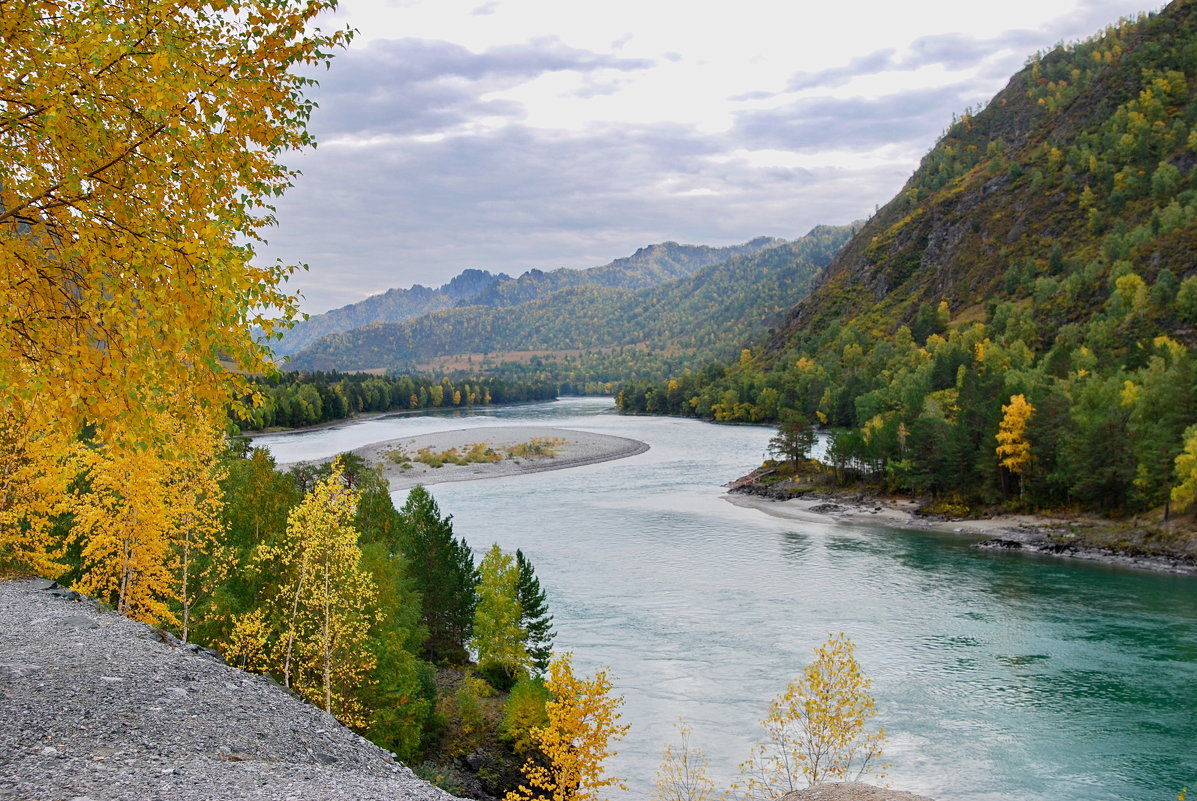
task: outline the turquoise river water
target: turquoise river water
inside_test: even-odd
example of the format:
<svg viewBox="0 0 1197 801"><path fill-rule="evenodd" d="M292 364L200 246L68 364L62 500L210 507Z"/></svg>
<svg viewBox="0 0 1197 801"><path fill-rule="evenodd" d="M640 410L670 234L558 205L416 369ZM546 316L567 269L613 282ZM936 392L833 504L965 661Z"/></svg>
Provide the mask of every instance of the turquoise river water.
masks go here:
<svg viewBox="0 0 1197 801"><path fill-rule="evenodd" d="M967 537L853 524L796 522L727 503L722 485L759 464L772 431L768 428L719 426L689 420L616 416L608 399L583 398L455 415L382 417L322 430L257 438L282 462L325 457L374 441L434 431L494 425L553 425L636 438L652 446L640 456L575 469L431 486L433 496L479 555L494 542L531 557L555 615L556 648L572 650L580 670L608 665L626 702L623 720L633 726L608 769L626 780L629 799L646 797L664 745L675 741L674 722L686 718L720 788L730 783L760 732L758 721L770 701L809 660L814 647L835 631L849 634L878 701L875 722L887 730L888 785L947 801L1172 801L1183 786L1197 787L1197 579L1057 559L974 549Z"/></svg>

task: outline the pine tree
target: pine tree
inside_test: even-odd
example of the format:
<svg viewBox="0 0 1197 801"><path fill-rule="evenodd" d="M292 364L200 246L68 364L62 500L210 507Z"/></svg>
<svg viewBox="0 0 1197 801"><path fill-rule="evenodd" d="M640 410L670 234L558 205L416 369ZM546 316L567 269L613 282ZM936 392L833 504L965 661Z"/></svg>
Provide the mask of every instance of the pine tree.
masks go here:
<svg viewBox="0 0 1197 801"><path fill-rule="evenodd" d="M437 503L424 487L418 485L410 490L406 501L400 511L400 542L409 564L414 585L422 600L422 622L429 631L424 650L427 660L440 664L464 664L468 658L466 647L472 632L478 577L470 550L464 539L455 539L450 516L442 518Z"/></svg>
<svg viewBox="0 0 1197 801"><path fill-rule="evenodd" d="M518 570L517 597L521 610L521 619L520 624L525 633L525 648L532 661L532 665L537 673L542 674L547 669L552 656L552 644L554 637L552 626L553 616L548 613L545 591L542 588L531 563L518 548L515 557Z"/></svg>

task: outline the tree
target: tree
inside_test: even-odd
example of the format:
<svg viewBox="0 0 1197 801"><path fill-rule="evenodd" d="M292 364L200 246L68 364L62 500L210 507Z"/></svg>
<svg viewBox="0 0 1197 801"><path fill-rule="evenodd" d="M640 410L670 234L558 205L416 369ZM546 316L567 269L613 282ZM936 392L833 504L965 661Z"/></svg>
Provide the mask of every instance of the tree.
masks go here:
<svg viewBox="0 0 1197 801"><path fill-rule="evenodd" d="M350 725L365 725L365 716L353 693L376 665L366 643L372 620L368 612L376 598L376 586L362 564L362 553L357 543L358 535L351 525L356 509L357 493L345 487L340 466L336 461L328 477L318 482L309 494L290 512L285 540L277 546L264 546L263 553L286 578L280 585L273 606L281 616L283 685L296 688L301 695L320 704L326 711Z"/></svg>
<svg viewBox="0 0 1197 801"><path fill-rule="evenodd" d="M552 644L554 637L552 626L553 616L548 613L545 591L542 588L531 563L518 548L515 557L518 570L517 597L521 610L520 625L525 634L524 645L532 661L532 665L536 673L543 674L547 669L552 656Z"/></svg>
<svg viewBox="0 0 1197 801"><path fill-rule="evenodd" d="M61 430L39 428L31 411L20 406L5 407L0 403L0 575L9 572L24 572L49 576L59 575L63 569L61 544L51 540L52 521L69 510L68 483L78 469L82 450L74 437Z"/></svg>
<svg viewBox="0 0 1197 801"><path fill-rule="evenodd" d="M223 423L229 408L252 396L247 376L268 369L268 351L252 333L256 325L270 335L295 314L296 299L279 288L294 267L255 265L253 244L272 219L268 200L284 191L295 174L277 161L283 151L311 144L305 126L314 104L303 95L311 80L294 73L294 67L327 62L330 50L349 41L348 31L325 34L308 24L336 0L250 0L231 7L228 2L82 3L60 0L0 3L5 65L0 72L0 387L0 409L28 409L33 429L56 443L70 441L87 425L119 463L133 465L115 450L139 451L171 438L159 412L186 417L194 401L205 425ZM42 467L66 473L62 459L46 458ZM29 515L51 513L31 506Z"/></svg>
<svg viewBox="0 0 1197 801"><path fill-rule="evenodd" d="M690 746L691 727L684 721L679 721L676 725L681 741L680 747L676 750L671 746L666 746L656 777L654 789L650 797L654 801L712 801L716 797L715 786L708 776L706 758L703 752Z"/></svg>
<svg viewBox="0 0 1197 801"><path fill-rule="evenodd" d="M804 416L797 412L784 413L777 432L768 442L768 451L770 455L796 463L807 458L810 451L817 441L815 433Z"/></svg>
<svg viewBox="0 0 1197 801"><path fill-rule="evenodd" d="M211 566L206 557L215 549L219 535L223 533L222 516L224 498L219 483L226 475L218 460L222 436L214 430L192 432L207 439L195 449L204 458L182 461L169 477L173 500L175 566L178 590L176 596L181 609L181 640L187 642L191 631L193 610L211 589L216 577L207 575ZM178 431L180 437L186 436L184 431Z"/></svg>
<svg viewBox="0 0 1197 801"><path fill-rule="evenodd" d="M80 546L81 574L75 585L81 592L97 596L112 604L117 612L150 624L178 622L167 603L176 596L172 562L173 510L167 487L173 469L156 451L148 451L139 455L125 450L96 445L88 450L84 458L87 489L75 502L71 539Z"/></svg>
<svg viewBox="0 0 1197 801"><path fill-rule="evenodd" d="M998 432L995 436L997 443L996 451L1000 466L1020 477L1020 497L1022 493L1022 478L1031 463L1031 445L1025 436L1028 424L1034 412L1034 408L1022 393L1010 397L1010 404L1002 406L1003 417L1000 423Z"/></svg>
<svg viewBox="0 0 1197 801"><path fill-rule="evenodd" d="M477 598L471 643L475 652L480 673L499 689L507 690L516 680L530 674L531 658L525 647L525 632L521 627L522 611L518 598L519 570L512 555L503 553L498 544L494 544L483 558L479 567L480 580L477 586Z"/></svg>
<svg viewBox="0 0 1197 801"><path fill-rule="evenodd" d="M802 778L810 786L830 780L860 779L881 755L884 731L866 732L866 723L875 712L874 700L868 691L871 682L863 676L850 639L841 634L830 638L815 650L815 660L770 705L767 715L761 722L769 736L741 766L742 783L732 786L750 799L772 799L797 789Z"/></svg>
<svg viewBox="0 0 1197 801"><path fill-rule="evenodd" d="M573 671L571 653L555 656L550 665L546 686L551 696L546 705L547 726L532 730L532 736L547 765L528 760L523 767L525 782L517 790L508 792L504 801L532 801L537 798L555 801L598 801L601 788L613 786L624 789L621 781L604 775L602 764L612 754L611 745L625 735L629 727L618 723L623 699L609 695L613 685L605 670L597 670L593 677L576 677Z"/></svg>
<svg viewBox="0 0 1197 801"><path fill-rule="evenodd" d="M1175 457L1175 467L1178 483L1172 489L1170 495L1171 501L1179 512L1184 512L1197 498L1197 424L1188 427L1184 433L1184 449Z"/></svg>
<svg viewBox="0 0 1197 801"><path fill-rule="evenodd" d="M478 576L469 547L463 539L455 539L450 516L441 518L439 508L432 496L422 485L410 489L407 499L400 511L400 544L409 564L414 585L422 600L422 623L427 627L428 637L425 643L425 657L436 664L464 664L467 658L467 647L473 624Z"/></svg>

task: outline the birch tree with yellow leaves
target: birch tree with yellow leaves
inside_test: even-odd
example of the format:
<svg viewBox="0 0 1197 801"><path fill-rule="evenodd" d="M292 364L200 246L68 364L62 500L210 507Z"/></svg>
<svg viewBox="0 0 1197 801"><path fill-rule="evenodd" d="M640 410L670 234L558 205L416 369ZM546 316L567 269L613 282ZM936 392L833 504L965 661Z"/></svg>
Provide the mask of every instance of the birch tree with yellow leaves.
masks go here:
<svg viewBox="0 0 1197 801"><path fill-rule="evenodd" d="M221 578L206 559L216 547L223 530L222 515L224 499L220 484L228 472L220 465L219 454L223 439L220 432L213 429L201 429L190 434L199 441L194 444L197 457L178 461L169 477L172 512L176 597L180 610L181 639L186 643L190 636L194 608ZM188 434L181 429L177 433L180 439Z"/></svg>
<svg viewBox="0 0 1197 801"><path fill-rule="evenodd" d="M111 603L117 612L150 624L174 624L178 622L169 605L175 590L172 559L173 510L167 489L172 467L153 450L137 454L128 451L98 446L88 450L83 459L88 490L75 502L71 539L81 548L81 575L75 585L78 590Z"/></svg>
<svg viewBox="0 0 1197 801"><path fill-rule="evenodd" d="M770 705L767 715L761 722L768 737L756 746L750 758L740 766L741 778L732 788L744 798L759 801L776 798L807 785L813 785L832 780L856 780L879 766L885 731L868 732L866 723L875 713L875 703L869 691L870 682L863 674L855 656L853 643L844 634L830 638L815 650L815 659Z"/></svg>
<svg viewBox="0 0 1197 801"><path fill-rule="evenodd" d="M41 575L59 575L63 566L59 560L63 553L62 542L51 542L51 521L69 510L68 482L79 467L82 450L74 438L59 430L39 428L31 424L34 416L23 404L0 408L0 576L9 572L26 572Z"/></svg>
<svg viewBox="0 0 1197 801"><path fill-rule="evenodd" d="M167 418L154 421L163 431L173 432L174 441L187 444L177 451L153 448L138 452L96 444L79 450L85 488L70 507L75 517L69 540L79 545L82 559L78 588L110 601L117 611L148 623L181 625L184 642L188 638L195 601L217 577L201 575L200 558L212 551L222 527L219 455L224 434L212 428L191 429L190 422ZM172 610L178 606L181 617Z"/></svg>
<svg viewBox="0 0 1197 801"><path fill-rule="evenodd" d="M279 287L295 267L255 263L253 247L273 218L269 202L289 186L295 174L279 161L285 151L311 144L305 126L314 104L303 94L311 82L296 69L328 62L332 50L348 41L349 32L323 33L311 23L336 0L157 0L137 3L27 0L0 4L0 252L0 409L25 409L26 423L41 438L33 449L63 448L88 425L112 465L91 467L112 492L147 497L134 456L170 439L158 413L188 416L194 398L200 425L222 424L229 409L253 394L246 376L268 369L268 351L251 333L256 325L270 335L296 311L296 298ZM73 470L60 455L49 454L38 463L64 487ZM47 504L25 507L31 532L56 510ZM38 482L11 474L5 480L26 482L19 494L40 495ZM0 462L10 461L15 445L5 437ZM99 502L88 512L94 521L111 509ZM11 527L0 538L13 541Z"/></svg>
<svg viewBox="0 0 1197 801"><path fill-rule="evenodd" d="M1010 397L1010 403L1002 406L1003 417L999 425L999 429L995 437L997 441L996 451L1000 466L1018 476L1020 498L1023 490L1023 476L1029 468L1032 460L1031 444L1026 437L1026 430L1035 410L1022 393Z"/></svg>
<svg viewBox="0 0 1197 801"><path fill-rule="evenodd" d="M363 565L357 532L352 525L359 494L345 486L343 467L338 459L327 478L320 480L290 513L285 536L279 544L262 547L262 558L269 561L283 578L272 604L281 641L278 659L285 684L348 725L363 726L368 721L355 693L376 663L367 643L377 588Z"/></svg>
<svg viewBox="0 0 1197 801"><path fill-rule="evenodd" d="M679 720L675 727L679 734L680 746L667 745L658 768L653 790L650 796L651 801L713 801L717 796L715 785L708 775L705 753L689 744L693 728L683 720Z"/></svg>
<svg viewBox="0 0 1197 801"><path fill-rule="evenodd" d="M618 724L623 698L611 695L612 683L606 671L601 669L590 677L577 677L573 670L571 653L556 655L550 664L546 686L552 698L546 704L547 726L532 729L531 736L547 765L530 759L523 768L524 781L517 790L508 793L504 801L599 801L601 790L606 787L625 789L621 780L605 775L603 762L614 753L612 744L625 735L629 726Z"/></svg>

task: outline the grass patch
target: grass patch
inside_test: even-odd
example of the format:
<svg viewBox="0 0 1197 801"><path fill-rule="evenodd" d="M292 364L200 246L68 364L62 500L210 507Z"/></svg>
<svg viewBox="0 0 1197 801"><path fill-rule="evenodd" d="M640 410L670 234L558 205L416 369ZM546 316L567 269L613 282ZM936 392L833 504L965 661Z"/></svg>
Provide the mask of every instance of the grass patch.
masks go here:
<svg viewBox="0 0 1197 801"><path fill-rule="evenodd" d="M505 459L556 458L560 447L568 443L568 440L557 438L534 438L530 441L515 445L505 451L494 449L486 443L473 443L437 451L434 446L427 446L418 450L414 456L407 454L401 447L393 448L383 452L384 457L406 469L411 468L413 460L435 469L440 468L447 464L460 465L496 463Z"/></svg>
<svg viewBox="0 0 1197 801"><path fill-rule="evenodd" d="M555 438L534 438L528 442L513 446L507 453L507 458L511 459L524 458L555 458L558 454L558 448L568 443L567 439Z"/></svg>

